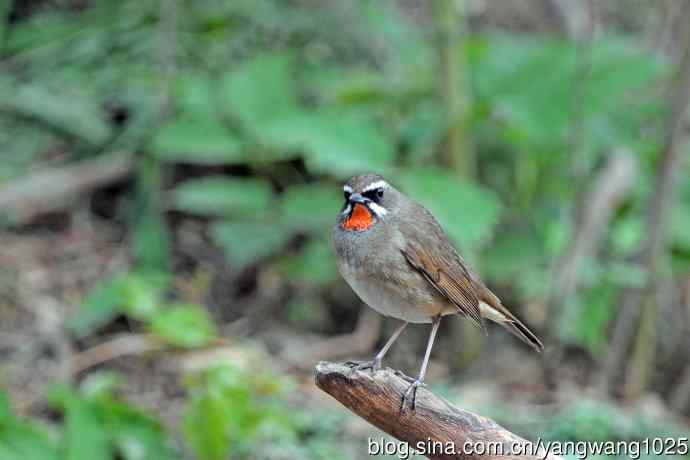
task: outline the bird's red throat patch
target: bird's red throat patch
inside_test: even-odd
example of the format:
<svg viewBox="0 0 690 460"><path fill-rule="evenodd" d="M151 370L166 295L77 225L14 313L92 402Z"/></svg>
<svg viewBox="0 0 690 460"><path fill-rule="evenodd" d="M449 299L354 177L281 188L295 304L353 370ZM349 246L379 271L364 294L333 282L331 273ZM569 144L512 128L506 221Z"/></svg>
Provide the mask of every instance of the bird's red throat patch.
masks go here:
<svg viewBox="0 0 690 460"><path fill-rule="evenodd" d="M367 207L359 203L356 203L347 220L342 224L342 228L353 231L363 231L369 228L373 222L373 219L370 212Z"/></svg>

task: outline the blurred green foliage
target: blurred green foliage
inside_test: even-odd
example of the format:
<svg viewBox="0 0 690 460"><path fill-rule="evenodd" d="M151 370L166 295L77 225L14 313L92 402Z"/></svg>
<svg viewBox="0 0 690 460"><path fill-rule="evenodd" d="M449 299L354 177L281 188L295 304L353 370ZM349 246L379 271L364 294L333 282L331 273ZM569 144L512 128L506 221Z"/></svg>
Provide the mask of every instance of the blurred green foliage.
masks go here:
<svg viewBox="0 0 690 460"><path fill-rule="evenodd" d="M165 301L170 276L165 274L146 272L131 272L124 275L120 275L105 280L87 296L78 312L70 318L67 324L71 331L79 338L91 333L101 326L105 325L118 315L125 315L133 320L139 320L149 332L169 345L185 348L199 347L210 343L216 336L216 328L204 306L190 304L178 304Z"/></svg>
<svg viewBox="0 0 690 460"><path fill-rule="evenodd" d="M191 377L187 383L189 394L180 428L182 436L196 459L203 460L220 460L230 458L280 459L295 458L311 459L344 458L333 441L342 429L342 420L327 412L320 418L311 417L304 409L289 409L280 397L293 385L290 381L268 373L259 374L225 365ZM166 431L159 420L119 398L116 393L120 380L116 373L96 372L88 376L77 389L56 385L48 395L49 402L59 414L58 420L49 424L19 418L13 414L7 394L0 392L0 460L82 460L86 459L103 460L117 459L130 460L174 460L189 457L176 443L172 433Z"/></svg>
<svg viewBox="0 0 690 460"><path fill-rule="evenodd" d="M125 403L116 397L113 392L118 380L113 374L97 373L89 376L82 384L79 390L63 387L55 387L48 397L51 404L61 414L61 422L58 426L20 419L13 415L8 399L3 392L0 401L0 459L7 460L21 458L29 460L81 460L87 458L102 460L121 458L126 460L149 459L177 459L182 458L174 447L159 421L143 411Z"/></svg>
<svg viewBox="0 0 690 460"><path fill-rule="evenodd" d="M323 418L314 418L304 408L288 408L282 398L295 384L270 373L248 373L227 366L206 371L203 375L195 376L189 383L190 397L183 424L184 433L197 458L204 460L220 460L228 458L284 459L295 458L314 459L325 458L344 459L342 451L334 441L342 428L342 419L327 411L323 412Z"/></svg>
<svg viewBox="0 0 690 460"><path fill-rule="evenodd" d="M119 152L136 154L135 189L121 210L135 260L133 271L102 280L67 323L77 338L88 337L122 314L171 347L192 348L207 345L216 338L216 328L204 306L175 301L170 272L173 246L168 211L209 222L208 237L224 252L234 273L258 265L273 265L298 290L285 309L285 320L297 325L317 323L323 293L338 280L328 244L329 229L341 204L340 182L353 173L378 171L430 208L462 251L494 284L510 286L519 300L544 300L552 266L574 230L572 211L584 185L572 171L581 169L589 178L612 150L622 146L632 151L641 167L635 190L610 223L605 254L586 263L580 288L563 313L571 327L561 340L587 349L598 359L614 312L614 298L622 287L643 285L647 275L634 261L644 237L644 210L662 141L661 121L664 110L658 89L672 71L668 62L646 51L629 37L603 33L591 45L588 77L578 82L576 45L561 38L484 30L465 38L461 51L467 60L472 100L469 123L478 155L478 178L461 178L439 160L449 128L448 108L438 91L435 37L389 2L367 1L321 3L262 0L180 2L93 0L82 11L47 6L0 32L3 73L0 78L0 181L20 175L33 165ZM254 377L228 367L191 378L183 433L193 453L202 460L243 457L264 439L263 449L284 448L298 458L318 458L334 432L301 420L276 402L279 385L269 377ZM78 390L61 388L50 399L64 419L57 429L14 417L5 398L0 403L0 458L40 459L116 458L179 458L158 422L116 398L106 381L87 382ZM671 254L673 270L690 268L690 181L684 180L672 211ZM552 426L554 439L585 436L595 410L575 413Z"/></svg>
<svg viewBox="0 0 690 460"><path fill-rule="evenodd" d="M673 439L672 443L688 438L687 430L682 427L651 413L646 413L643 409L626 413L619 408L606 402L586 399L567 404L549 418L542 431L544 440L573 441L587 440L594 441L639 442L648 439L650 443L650 451L646 453L643 447L639 447L640 458L690 458L690 454L681 455L673 454L671 450L662 455L655 455L654 450L660 450L658 444L653 448L651 443L653 439ZM630 458L633 451L626 456L624 452L613 458ZM596 455L587 458L612 458L606 455ZM683 452L685 448L680 445L678 451Z"/></svg>

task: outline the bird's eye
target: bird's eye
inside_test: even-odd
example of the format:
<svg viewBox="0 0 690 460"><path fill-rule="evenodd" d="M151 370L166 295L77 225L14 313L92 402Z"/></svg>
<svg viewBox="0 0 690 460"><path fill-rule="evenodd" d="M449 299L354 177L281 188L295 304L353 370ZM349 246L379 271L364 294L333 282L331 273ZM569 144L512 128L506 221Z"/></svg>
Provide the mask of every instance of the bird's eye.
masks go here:
<svg viewBox="0 0 690 460"><path fill-rule="evenodd" d="M383 194L384 193L383 188L378 188L376 191L376 193L378 198L382 198Z"/></svg>

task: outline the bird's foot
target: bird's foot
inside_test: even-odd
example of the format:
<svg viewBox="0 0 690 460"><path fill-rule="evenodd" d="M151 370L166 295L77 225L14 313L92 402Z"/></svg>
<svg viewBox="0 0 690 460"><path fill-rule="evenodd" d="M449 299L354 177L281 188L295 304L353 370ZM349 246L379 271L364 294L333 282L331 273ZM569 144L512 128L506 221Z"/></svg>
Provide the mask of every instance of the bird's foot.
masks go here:
<svg viewBox="0 0 690 460"><path fill-rule="evenodd" d="M381 368L381 360L376 358L375 358L370 361L349 361L345 362L346 366L350 367L350 376L354 371L370 370L372 375Z"/></svg>
<svg viewBox="0 0 690 460"><path fill-rule="evenodd" d="M405 406L407 401L409 401L410 408L413 413L416 407L416 397L418 388L425 386L421 380L415 379L409 386L403 395L402 394L400 409L400 414L403 414L405 411Z"/></svg>

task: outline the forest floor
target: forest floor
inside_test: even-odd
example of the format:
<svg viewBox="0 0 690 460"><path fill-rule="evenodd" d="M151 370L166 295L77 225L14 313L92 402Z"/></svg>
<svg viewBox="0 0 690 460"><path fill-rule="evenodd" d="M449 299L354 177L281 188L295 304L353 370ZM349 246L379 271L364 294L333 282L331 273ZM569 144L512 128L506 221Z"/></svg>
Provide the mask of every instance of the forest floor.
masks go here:
<svg viewBox="0 0 690 460"><path fill-rule="evenodd" d="M86 293L103 277L127 266L127 251L116 228L100 221L86 225L70 225L31 229L21 233L2 233L0 250L0 348L3 356L0 371L16 411L23 416L36 416L49 420L54 415L45 399L46 391L56 382L79 382L94 369L114 370L122 377L118 392L125 400L156 415L180 443L181 418L187 395L184 380L189 371L220 364L226 359L239 366L259 364L280 374L287 374L296 385L286 398L285 405L322 413L336 414L341 427L339 436L346 458L357 458L369 437L380 437L382 433L340 407L338 403L315 387L309 365L299 369L285 362L284 357L268 351L280 347L275 341L309 347L311 339L271 321L252 337L238 340L226 335L224 345L217 349L183 353L168 349L149 349L134 342L133 349L122 351L122 356L111 360L106 353L102 362L88 358L86 367L80 359L106 342L122 347L121 337L138 337L137 325L122 317L86 338L76 339L67 332L64 321L74 315ZM498 353L489 353L454 381L449 379L449 372L442 359L432 360L429 375L434 390L465 408L518 421L512 429L527 437L540 430L542 415L577 399L593 396L577 382L576 362L571 369L571 378L565 370L563 385L555 392L548 390L541 381L539 358L517 347L506 346ZM417 364L404 345L400 351L392 353L388 365L403 367L406 373L413 374ZM643 410L666 414L670 413L660 400L650 397L639 403Z"/></svg>

